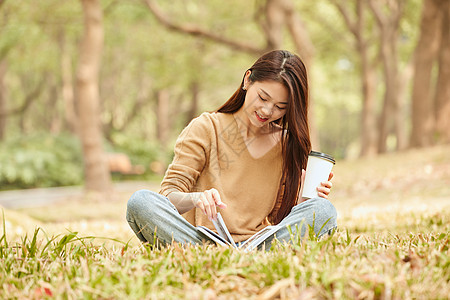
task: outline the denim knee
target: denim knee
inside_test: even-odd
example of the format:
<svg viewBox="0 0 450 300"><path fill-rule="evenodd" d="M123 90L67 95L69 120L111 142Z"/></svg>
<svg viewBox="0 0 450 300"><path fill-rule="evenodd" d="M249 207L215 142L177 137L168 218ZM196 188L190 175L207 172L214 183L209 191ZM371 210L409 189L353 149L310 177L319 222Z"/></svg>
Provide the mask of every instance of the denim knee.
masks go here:
<svg viewBox="0 0 450 300"><path fill-rule="evenodd" d="M153 207L156 205L158 196L162 196L152 191L151 191L143 189L143 190L136 191L130 198L127 203L127 214L135 214L144 209L144 208Z"/></svg>
<svg viewBox="0 0 450 300"><path fill-rule="evenodd" d="M319 233L319 237L326 233L331 233L333 229L337 228L337 211L333 204L328 200L324 198L313 198L314 202L314 206L316 213L316 217L317 225L324 228Z"/></svg>
<svg viewBox="0 0 450 300"><path fill-rule="evenodd" d="M147 214L154 214L161 210L167 209L167 206L171 207L172 209L177 210L175 206L164 196L158 193L148 190L143 189L135 192L128 201L127 206L127 210L128 214L135 214L145 209Z"/></svg>
<svg viewBox="0 0 450 300"><path fill-rule="evenodd" d="M319 214L324 218L327 219L336 220L337 216L337 212L336 209L332 203L328 200L324 198L318 197L317 198L313 198L307 201L311 201L314 206L315 211Z"/></svg>
<svg viewBox="0 0 450 300"><path fill-rule="evenodd" d="M151 192L147 190L140 190L133 193L133 194L130 198L127 203L127 210L130 211L134 211L139 210L142 205L145 205L143 204L149 200L145 200L149 197L147 195Z"/></svg>
<svg viewBox="0 0 450 300"><path fill-rule="evenodd" d="M312 198L302 203L303 204L309 206L308 209L313 212L313 225L316 231L321 231L316 233L320 236L326 233L330 233L330 232L337 227L337 213L336 209L332 203L328 200L324 198L318 197L316 198Z"/></svg>

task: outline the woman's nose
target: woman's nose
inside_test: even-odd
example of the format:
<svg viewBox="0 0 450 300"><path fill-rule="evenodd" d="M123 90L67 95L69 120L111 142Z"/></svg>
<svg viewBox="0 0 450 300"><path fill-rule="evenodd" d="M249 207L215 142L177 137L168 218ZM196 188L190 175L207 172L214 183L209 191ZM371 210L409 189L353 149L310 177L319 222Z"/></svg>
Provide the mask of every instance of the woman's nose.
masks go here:
<svg viewBox="0 0 450 300"><path fill-rule="evenodd" d="M270 117L272 113L273 109L273 105L271 104L265 103L262 109L262 113L264 113L264 117Z"/></svg>

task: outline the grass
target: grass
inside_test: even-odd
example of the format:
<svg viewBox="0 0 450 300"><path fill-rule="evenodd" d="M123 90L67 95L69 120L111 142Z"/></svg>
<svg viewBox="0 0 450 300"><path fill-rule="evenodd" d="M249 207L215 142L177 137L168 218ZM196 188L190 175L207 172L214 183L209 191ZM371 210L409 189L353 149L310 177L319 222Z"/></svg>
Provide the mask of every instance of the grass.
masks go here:
<svg viewBox="0 0 450 300"><path fill-rule="evenodd" d="M255 252L248 254L227 248L219 248L209 245L201 247L182 247L175 245L169 248L153 249L149 246L132 247L127 243L82 236L74 231L49 238L38 229L29 238L26 234L19 242L9 243L3 234L0 250L2 298L35 298L55 296L70 298L157 299L163 298L212 299L217 297L225 299L248 298L266 299L281 298L308 298L421 299L444 299L448 297L450 274L449 245L449 215L439 213L414 220L412 229L422 231L399 234L387 232L367 234L341 230L331 237L318 241L311 237L291 246L278 245L268 253ZM431 232L425 229L430 228L436 229Z"/></svg>
<svg viewBox="0 0 450 300"><path fill-rule="evenodd" d="M127 227L124 217L125 202L128 195L124 193L123 200L112 203L91 202L81 199L48 207L5 211L3 222L3 234L0 239L0 299L82 298L109 299L344 299L448 299L450 290L450 252L449 248L450 216L450 156L450 147L437 147L420 151L411 151L394 155L388 155L372 160L361 160L350 162L338 162L335 169L333 200L339 211L339 228L335 235L318 240L311 235L289 246L278 244L268 252L245 253L231 249L205 245L201 247L184 247L177 245L160 249L141 245Z"/></svg>

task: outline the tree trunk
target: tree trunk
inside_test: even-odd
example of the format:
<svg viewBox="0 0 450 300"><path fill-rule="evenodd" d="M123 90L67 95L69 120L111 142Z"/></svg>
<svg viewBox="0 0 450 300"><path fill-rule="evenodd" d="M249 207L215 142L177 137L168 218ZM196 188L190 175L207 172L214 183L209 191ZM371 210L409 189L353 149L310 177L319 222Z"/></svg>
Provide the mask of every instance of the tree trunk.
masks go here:
<svg viewBox="0 0 450 300"><path fill-rule="evenodd" d="M80 57L77 75L78 102L79 132L83 150L85 174L85 187L87 191L93 191L103 193L108 193L111 189L111 179L105 154L102 147L103 137L100 124L99 93L99 86L98 81L103 41L102 12L99 0L81 0L83 8L84 18L84 33L80 47Z"/></svg>
<svg viewBox="0 0 450 300"><path fill-rule="evenodd" d="M168 141L170 130L171 118L169 114L171 113L170 110L169 94L168 90L163 89L156 93L157 103L157 108L156 112L157 114L156 119L157 137L159 145L161 155L159 159L159 166L154 169L155 172L161 175L163 175L169 163L169 159L167 155L164 155L167 153Z"/></svg>
<svg viewBox="0 0 450 300"><path fill-rule="evenodd" d="M31 128L32 130L33 124L32 119L27 116L27 114L33 102L37 102L42 92L43 92L45 83L49 80L48 75L44 73L40 75L40 79L34 88L30 92L29 90L32 85L32 81L29 75L30 74L26 74L20 79L23 91L29 91L25 97L23 103L18 107L7 112L8 116L18 115L19 119L19 127L23 135L26 135Z"/></svg>
<svg viewBox="0 0 450 300"><path fill-rule="evenodd" d="M346 25L355 38L355 47L360 59L361 85L362 103L362 110L360 122L361 126L360 139L361 144L360 157L369 157L377 154L377 130L375 106L376 94L376 73L370 61L368 45L369 38L364 38L364 28L367 26L365 10L366 12L365 1L359 0L355 0L355 16L353 21L348 9L344 2L334 0L333 2L341 14Z"/></svg>
<svg viewBox="0 0 450 300"><path fill-rule="evenodd" d="M6 61L1 59L0 64L0 141L4 140L5 139L6 127L7 111L7 107L6 100L7 102L6 90L6 86L4 82L6 73Z"/></svg>
<svg viewBox="0 0 450 300"><path fill-rule="evenodd" d="M313 82L311 81L312 69L314 65L314 56L315 48L303 23L299 15L295 9L295 4L290 0L283 0L287 23L288 28L296 47L296 51L301 57L308 71L308 83L309 91L313 91ZM310 133L311 144L313 149L320 150L320 138L317 127L315 115L315 101L312 93L310 92L309 95L308 118Z"/></svg>
<svg viewBox="0 0 450 300"><path fill-rule="evenodd" d="M440 13L437 5L436 0L425 0L423 5L420 29L420 34L414 55L414 72L412 96L412 120L411 147L423 147L431 145L432 141L432 135L434 127L434 107L432 99L431 82L431 74L434 60L436 56L439 44L439 35Z"/></svg>
<svg viewBox="0 0 450 300"><path fill-rule="evenodd" d="M48 126L49 132L56 135L60 133L61 132L62 122L60 114L59 105L59 95L58 93L59 87L57 83L55 83L50 85L49 92L49 96L48 103L49 107L47 116L46 116L48 120Z"/></svg>
<svg viewBox="0 0 450 300"><path fill-rule="evenodd" d="M64 109L65 125L71 133L78 133L77 128L77 119L75 106L74 91L72 73L72 62L70 54L67 48L65 39L64 32L60 32L59 41L60 51L61 57L62 91L62 96L64 104Z"/></svg>
<svg viewBox="0 0 450 300"><path fill-rule="evenodd" d="M168 90L162 90L157 93L157 136L159 143L161 146L162 150L166 150L170 130L169 129L170 125L169 120L170 116L169 115L170 112L169 107L169 94Z"/></svg>
<svg viewBox="0 0 450 300"><path fill-rule="evenodd" d="M436 89L435 103L436 127L437 136L440 142L450 142L450 5L449 1L442 1L442 6L440 10L442 12L443 16L441 28L442 28L442 35L439 53L439 62L438 60L439 70Z"/></svg>
<svg viewBox="0 0 450 300"><path fill-rule="evenodd" d="M405 122L408 118L406 113L408 109L408 92L407 90L408 84L411 80L413 72L412 62L410 61L403 71L399 75L397 99L397 106L398 110L396 116L395 124L402 124L402 126L396 126L397 146L397 150L404 150L408 148L409 141L408 136L407 130Z"/></svg>
<svg viewBox="0 0 450 300"><path fill-rule="evenodd" d="M356 41L356 47L360 56L361 68L361 77L362 82L361 86L363 102L362 106L361 123L361 148L360 157L368 157L375 156L378 152L376 143L377 139L377 124L375 107L376 97L376 73L370 61L369 54L368 43L363 34L366 23L363 2L359 0L357 1L356 10L357 19L354 25L354 33Z"/></svg>
<svg viewBox="0 0 450 300"><path fill-rule="evenodd" d="M282 48L283 40L282 40L284 24L285 26L286 24L296 47L296 52L299 54L308 70L308 75L312 74L311 68L312 70L314 55L314 47L307 31L298 13L296 12L294 3L290 0L267 0L265 11L266 9L267 22L264 27L269 47L273 49L278 49ZM310 91L309 95L308 120L310 131L310 136L312 148L318 150L320 149L320 142L314 114L315 108L312 94ZM311 77L309 75L308 82L309 90L312 91Z"/></svg>
<svg viewBox="0 0 450 300"><path fill-rule="evenodd" d="M191 89L191 96L192 94L190 106L189 110L187 114L186 126L188 125L191 120L197 116L198 104L198 97L200 88L199 86L199 82L197 81L193 81L195 82L192 82L190 87Z"/></svg>
<svg viewBox="0 0 450 300"><path fill-rule="evenodd" d="M393 122L398 111L397 102L397 82L398 78L397 65L398 64L395 47L391 44L397 43L386 36L381 38L382 48L381 53L382 57L384 74L385 90L382 114L380 119L380 123L378 145L378 152L383 153L387 151L387 139L389 134L396 124Z"/></svg>
<svg viewBox="0 0 450 300"><path fill-rule="evenodd" d="M285 13L283 6L283 0L267 0L266 3L265 8L266 22L262 24L265 33L267 44L268 49L272 50L275 49L279 49L283 43L283 34L282 30L286 22Z"/></svg>
<svg viewBox="0 0 450 300"><path fill-rule="evenodd" d="M368 157L375 156L378 152L376 141L377 141L377 130L375 106L376 96L376 74L370 65L366 43L362 41L358 42L359 53L361 57L362 92L362 102L363 100L361 119L361 148L360 157Z"/></svg>
<svg viewBox="0 0 450 300"><path fill-rule="evenodd" d="M387 151L387 139L393 128L397 138L397 150L399 145L398 140L402 138L401 134L403 131L403 121L396 116L401 113L398 104L398 65L399 67L397 46L399 23L403 10L403 0L392 1L388 5L389 10L383 10L378 1L370 0L369 5L375 17L379 30L381 39L380 52L383 65L383 69L385 88L384 100L382 114L380 118L378 142L378 152L383 153Z"/></svg>

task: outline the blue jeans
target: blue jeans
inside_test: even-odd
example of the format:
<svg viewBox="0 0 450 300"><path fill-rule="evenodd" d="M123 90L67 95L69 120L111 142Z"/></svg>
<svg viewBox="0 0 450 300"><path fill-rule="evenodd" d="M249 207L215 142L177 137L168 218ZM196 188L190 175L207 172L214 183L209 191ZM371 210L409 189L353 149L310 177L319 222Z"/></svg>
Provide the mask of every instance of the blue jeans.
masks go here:
<svg viewBox="0 0 450 300"><path fill-rule="evenodd" d="M157 193L147 190L141 190L134 193L128 201L126 218L130 226L137 236L143 242L148 242L152 244L156 242L162 245L169 244L174 241L184 244L188 243L193 244L200 244L211 240L199 231L179 214L175 206L165 197ZM323 234L330 233L335 229L337 225L336 221L337 215L335 207L327 200L323 198L313 198L294 206L291 211L280 223L286 227L277 231L276 236L277 240L287 242L291 242L291 235L288 228L288 224L293 234L296 234L296 230L299 229L302 237L305 233L308 225L314 228L316 236L321 237ZM265 240L265 248L269 249L274 236L272 236Z"/></svg>

